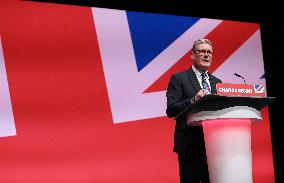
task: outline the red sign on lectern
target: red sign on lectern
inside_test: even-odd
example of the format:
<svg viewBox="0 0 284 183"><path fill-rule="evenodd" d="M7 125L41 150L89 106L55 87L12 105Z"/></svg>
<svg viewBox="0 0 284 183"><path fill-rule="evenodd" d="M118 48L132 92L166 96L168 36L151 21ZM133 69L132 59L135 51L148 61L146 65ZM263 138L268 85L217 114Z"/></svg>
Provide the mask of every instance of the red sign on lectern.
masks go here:
<svg viewBox="0 0 284 183"><path fill-rule="evenodd" d="M261 97L265 97L265 87L262 85L256 85L238 84L222 83L218 83L216 86L217 93L218 95L233 96L241 96L252 97L256 96Z"/></svg>

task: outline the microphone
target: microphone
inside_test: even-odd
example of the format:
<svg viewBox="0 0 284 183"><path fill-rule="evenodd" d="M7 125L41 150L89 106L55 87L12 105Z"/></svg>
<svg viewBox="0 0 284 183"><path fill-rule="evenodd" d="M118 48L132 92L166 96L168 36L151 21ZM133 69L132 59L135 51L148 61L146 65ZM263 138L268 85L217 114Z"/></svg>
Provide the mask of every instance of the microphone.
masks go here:
<svg viewBox="0 0 284 183"><path fill-rule="evenodd" d="M243 76L240 75L236 73L234 73L235 76L240 77L242 78L245 84L246 84L246 82Z"/></svg>

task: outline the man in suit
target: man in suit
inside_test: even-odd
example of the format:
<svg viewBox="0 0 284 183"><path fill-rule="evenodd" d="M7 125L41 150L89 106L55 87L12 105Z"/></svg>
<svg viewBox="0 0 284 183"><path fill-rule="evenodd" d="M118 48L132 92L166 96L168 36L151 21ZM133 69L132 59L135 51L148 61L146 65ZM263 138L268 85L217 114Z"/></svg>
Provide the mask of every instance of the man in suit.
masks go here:
<svg viewBox="0 0 284 183"><path fill-rule="evenodd" d="M201 98L207 95L216 93L215 85L221 82L221 80L208 73L208 69L212 63L213 49L211 40L205 39L196 40L193 45L191 58L194 64L189 69L172 75L168 86L166 95L167 99L167 108L166 113L169 118L176 117L178 114ZM180 183L203 183L210 183L207 163L205 146L202 126L188 126L186 120L186 116L180 116L176 121L174 136L174 150L178 156L180 179Z"/></svg>

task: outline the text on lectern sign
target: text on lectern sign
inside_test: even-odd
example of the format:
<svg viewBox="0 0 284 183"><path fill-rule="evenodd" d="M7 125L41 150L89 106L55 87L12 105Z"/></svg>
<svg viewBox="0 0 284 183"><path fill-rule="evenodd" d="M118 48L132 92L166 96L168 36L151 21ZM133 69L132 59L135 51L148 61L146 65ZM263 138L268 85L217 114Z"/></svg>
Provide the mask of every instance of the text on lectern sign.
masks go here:
<svg viewBox="0 0 284 183"><path fill-rule="evenodd" d="M249 96L251 97L256 96L261 97L265 97L265 87L262 85L257 85L239 84L222 83L218 83L216 86L217 93L218 95L233 96Z"/></svg>

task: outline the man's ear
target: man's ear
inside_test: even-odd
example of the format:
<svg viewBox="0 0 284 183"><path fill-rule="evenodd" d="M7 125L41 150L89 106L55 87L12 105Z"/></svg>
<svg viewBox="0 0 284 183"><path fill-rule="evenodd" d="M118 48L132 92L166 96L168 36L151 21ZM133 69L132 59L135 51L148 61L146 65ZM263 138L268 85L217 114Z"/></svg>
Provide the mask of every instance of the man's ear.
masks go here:
<svg viewBox="0 0 284 183"><path fill-rule="evenodd" d="M191 55L191 59L194 60L195 56L193 52Z"/></svg>

